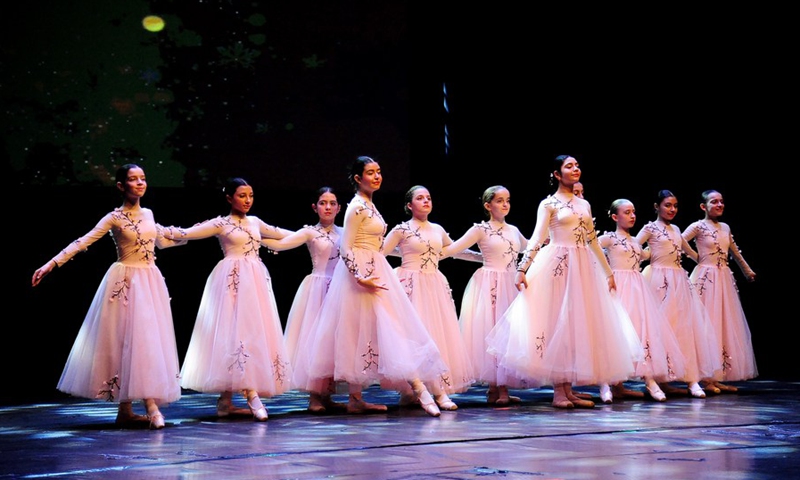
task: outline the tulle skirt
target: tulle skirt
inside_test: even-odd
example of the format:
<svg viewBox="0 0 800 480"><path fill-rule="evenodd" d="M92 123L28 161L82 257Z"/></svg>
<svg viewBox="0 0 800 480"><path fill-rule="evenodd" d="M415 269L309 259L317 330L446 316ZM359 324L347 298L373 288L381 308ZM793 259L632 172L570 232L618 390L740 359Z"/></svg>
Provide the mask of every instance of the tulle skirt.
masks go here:
<svg viewBox="0 0 800 480"><path fill-rule="evenodd" d="M307 344L309 335L313 332L312 328L328 290L331 278L323 275L312 274L305 277L301 283L295 295L288 317L284 336L286 345L293 371L292 389L305 389L311 385L310 391L321 392L327 385L322 378L316 382L309 375L307 357L309 352L300 346Z"/></svg>
<svg viewBox="0 0 800 480"><path fill-rule="evenodd" d="M652 378L659 382L671 382L685 377L685 362L679 343L652 287L638 270L615 270L614 273L618 296L630 318L639 336L644 352L644 359L636 364L635 376L642 378Z"/></svg>
<svg viewBox="0 0 800 480"><path fill-rule="evenodd" d="M356 265L370 265L372 276L377 276L388 289L373 291L359 285L344 263L339 261L334 271L328 293L314 322L308 341L303 347L306 357L297 359L299 363L308 362L306 368L311 379L331 378L354 385L367 386L383 382L389 384L417 379L427 382L438 381L447 368L434 341L412 305L391 266L381 253L367 249L357 248L353 249ZM298 388L315 391L314 381Z"/></svg>
<svg viewBox="0 0 800 480"><path fill-rule="evenodd" d="M498 320L519 293L514 283L515 271L497 270L481 267L473 273L464 290L459 321L466 348L473 366L473 375L478 382L494 385L502 385L514 388L530 388L536 386L519 377L513 372L499 365L496 357L487 351L486 338Z"/></svg>
<svg viewBox="0 0 800 480"><path fill-rule="evenodd" d="M718 341L717 349L722 352L723 370L715 376L715 380L736 381L751 379L758 376L756 361L751 339L751 333L741 303L733 274L729 267L720 268L698 265L693 271L690 278L700 299L705 306Z"/></svg>
<svg viewBox="0 0 800 480"><path fill-rule="evenodd" d="M240 257L222 259L208 277L181 373L181 385L185 388L201 392L214 393L226 391L256 390L261 396L275 396L290 389L291 372L289 357L284 346L282 329L268 271L260 259L252 260Z"/></svg>
<svg viewBox="0 0 800 480"><path fill-rule="evenodd" d="M162 274L156 266L128 266L115 261L106 273L101 282L73 345L57 387L60 391L79 397L119 402L153 398L159 406L178 400L181 395L179 380L179 363L168 291Z"/></svg>
<svg viewBox="0 0 800 480"><path fill-rule="evenodd" d="M711 378L721 373L722 363L722 354L710 319L702 303L691 285L688 274L683 268L662 267L647 265L642 272L645 278L656 291L656 296L661 299L662 309L667 317L679 343L686 362L686 370L685 377L681 379L687 382L696 382L705 378Z"/></svg>
<svg viewBox="0 0 800 480"><path fill-rule="evenodd" d="M520 376L538 385L553 385L561 383L584 385L607 383L611 384L626 380L635 375L635 364L643 359L643 351L637 334L621 302L609 292L606 279L590 252L585 248L551 245L541 251L527 273L528 286L511 304L487 338L490 350L496 354L501 365L514 371Z"/></svg>
<svg viewBox="0 0 800 480"><path fill-rule="evenodd" d="M466 391L474 381L472 365L460 332L457 314L449 283L444 275L438 270L428 273L397 267L395 271L408 296L438 348L448 370L441 378L440 387L447 393L458 393Z"/></svg>

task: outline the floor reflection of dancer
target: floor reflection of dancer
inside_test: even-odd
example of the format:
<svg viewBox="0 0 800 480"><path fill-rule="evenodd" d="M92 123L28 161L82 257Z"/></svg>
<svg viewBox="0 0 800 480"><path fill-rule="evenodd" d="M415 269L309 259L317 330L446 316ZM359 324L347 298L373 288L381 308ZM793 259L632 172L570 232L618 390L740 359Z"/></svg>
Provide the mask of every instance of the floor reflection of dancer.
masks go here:
<svg viewBox="0 0 800 480"><path fill-rule="evenodd" d="M342 259L335 267L328 292L312 327L312 334L302 348L311 354L307 357L309 377L314 381L330 378L348 383L350 392L347 409L351 413L379 412L388 410L386 406L366 402L361 395L363 387L375 384L409 382L423 409L431 416L440 416L440 410L423 382L436 382L447 369L434 342L410 301L391 266L381 251L387 226L373 202L373 194L380 189L382 182L381 166L370 157L360 156L351 165L349 179L355 189L355 195L347 206L340 249ZM305 388L310 389L315 385L310 382Z"/></svg>
<svg viewBox="0 0 800 480"><path fill-rule="evenodd" d="M443 247L451 244L452 240L442 226L428 220L433 204L430 193L427 188L417 185L408 190L405 197L405 210L412 218L394 227L387 236L383 248L384 252L393 252L398 246L403 262L395 271L411 301L437 345L448 368L438 381L426 384L441 410L456 410L458 405L447 395L466 391L473 383L473 369L460 332L456 308L449 283L439 269L439 260ZM411 392L401 388L401 404L407 403ZM480 262L480 254L469 256Z"/></svg>
<svg viewBox="0 0 800 480"><path fill-rule="evenodd" d="M267 239L262 242L266 247L274 251L283 251L306 245L311 256L312 270L302 281L296 293L288 315L284 334L286 346L293 369L293 388L310 391L308 409L311 413L325 413L329 410L346 410L346 405L334 402L331 397L335 390L335 385L332 378L322 379L319 384L308 388L309 378L304 357L310 353L300 348L307 340L313 320L317 315L327 293L333 271L339 260L342 227L336 225L335 220L340 210L340 205L336 194L331 187L326 186L319 189L311 206L318 217L316 225L306 225L292 234L280 239Z"/></svg>
<svg viewBox="0 0 800 480"><path fill-rule="evenodd" d="M260 398L278 395L289 389L291 371L269 273L260 256L261 238L281 238L293 232L269 225L256 216L248 215L254 201L253 188L243 178L232 178L224 188L225 197L230 206L229 214L211 219L189 228L172 227L168 230L173 238L189 240L217 237L225 257L215 265L206 282L194 327L181 372L181 386L198 392L219 393L217 415L221 417L232 415L252 415L256 421L266 421L269 415ZM241 392L246 401L248 409L235 407L232 402L233 392Z"/></svg>
<svg viewBox="0 0 800 480"><path fill-rule="evenodd" d="M691 273L690 278L700 299L706 307L714 329L718 343L717 348L722 358L723 368L715 377L704 382L704 387L727 392L737 392L737 387L722 383L722 381L738 381L751 379L758 376L756 361L751 339L751 333L742 307L738 289L728 261L729 255L734 259L748 282L755 281L756 274L746 262L733 238L729 225L721 220L725 206L722 194L714 190L703 191L700 207L704 212L704 218L689 225L683 233L683 238L688 241L694 240L699 258L698 264Z"/></svg>
<svg viewBox="0 0 800 480"><path fill-rule="evenodd" d="M117 250L117 261L110 266L100 284L71 350L57 387L61 391L75 396L118 403L117 425L124 427L149 426L155 430L165 427L164 417L158 407L180 399L179 363L168 290L163 277L155 262L155 248L165 248L183 243L165 239L163 227L155 223L152 211L141 206L140 200L145 194L147 184L144 170L136 164L125 164L116 171L116 188L122 192L123 204L104 216L90 232L73 242L34 273L31 284L36 287L44 277L110 233ZM131 401L142 398L148 416L137 415L133 411Z"/></svg>
<svg viewBox="0 0 800 480"><path fill-rule="evenodd" d="M498 364L496 358L487 351L486 336L518 293L514 283L516 264L520 251L525 248L527 241L517 227L506 222L506 218L510 211L511 199L509 190L499 184L485 189L481 199L484 212L489 219L471 227L458 239L443 249L443 257L453 256L477 244L483 257L483 265L473 273L463 293L459 320L462 334L474 368L473 372L476 382L488 384L487 403L502 406L521 401L518 397L509 395L509 388L529 388L529 384Z"/></svg>

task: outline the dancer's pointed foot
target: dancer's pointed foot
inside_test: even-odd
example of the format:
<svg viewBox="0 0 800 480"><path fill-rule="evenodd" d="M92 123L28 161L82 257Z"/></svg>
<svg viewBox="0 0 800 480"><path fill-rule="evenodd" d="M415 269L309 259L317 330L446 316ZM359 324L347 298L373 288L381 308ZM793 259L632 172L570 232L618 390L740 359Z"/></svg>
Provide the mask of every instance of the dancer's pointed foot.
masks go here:
<svg viewBox="0 0 800 480"><path fill-rule="evenodd" d="M738 388L735 386L724 384L720 382L715 381L714 384L720 391L724 392L733 393L738 392Z"/></svg>
<svg viewBox="0 0 800 480"><path fill-rule="evenodd" d="M451 411L457 410L458 406L452 401L446 393L444 393L435 396L435 400L440 410Z"/></svg>
<svg viewBox="0 0 800 480"><path fill-rule="evenodd" d="M332 399L330 395L321 395L321 401L322 405L326 408L327 411L334 412L345 412L347 409L347 404L336 402Z"/></svg>
<svg viewBox="0 0 800 480"><path fill-rule="evenodd" d="M707 380L700 383L700 387L708 394L717 395L721 393L721 389L717 387L714 381ZM690 390L691 392L691 387Z"/></svg>
<svg viewBox="0 0 800 480"><path fill-rule="evenodd" d="M154 413L149 415L149 429L163 429L165 426L165 421L164 417L159 410Z"/></svg>
<svg viewBox="0 0 800 480"><path fill-rule="evenodd" d="M311 413L318 414L326 413L327 410L325 405L323 404L322 399L320 395L315 393L309 393L309 402L307 410Z"/></svg>
<svg viewBox="0 0 800 480"><path fill-rule="evenodd" d="M248 398L247 403L255 421L264 421L268 420L268 414L267 410L264 406L258 394L255 394Z"/></svg>
<svg viewBox="0 0 800 480"><path fill-rule="evenodd" d="M669 396L680 395L689 395L689 389L676 387L668 383L660 383L659 386L664 393Z"/></svg>
<svg viewBox="0 0 800 480"><path fill-rule="evenodd" d="M611 404L613 400L613 395L610 386L607 384L600 384L599 394L602 402L606 404Z"/></svg>
<svg viewBox="0 0 800 480"><path fill-rule="evenodd" d="M497 386L490 386L487 390L487 403L490 404L495 404L497 401L499 397L499 393L498 388Z"/></svg>
<svg viewBox="0 0 800 480"><path fill-rule="evenodd" d="M430 394L427 389L419 392L419 402L425 412L434 417L440 417L440 411L436 403Z"/></svg>
<svg viewBox="0 0 800 480"><path fill-rule="evenodd" d="M624 383L620 383L612 386L612 390L613 398L617 399L630 398L644 398L644 393L640 391L636 390L632 390L625 387Z"/></svg>
<svg viewBox="0 0 800 480"><path fill-rule="evenodd" d="M496 402L495 400L495 405L500 406L507 406L510 402L508 390L507 386L498 386L497 388L498 396Z"/></svg>
<svg viewBox="0 0 800 480"><path fill-rule="evenodd" d="M388 409L386 405L369 403L365 401L359 396L355 396L351 393L347 406L347 413L354 414L377 413L387 412Z"/></svg>
<svg viewBox="0 0 800 480"><path fill-rule="evenodd" d="M647 391L652 399L659 402L663 402L667 399L665 394L660 388L656 382L648 382L646 386Z"/></svg>
<svg viewBox="0 0 800 480"><path fill-rule="evenodd" d="M217 402L217 416L221 418L231 416L250 416L251 414L250 410L246 408L237 407L233 405L231 397L225 396L220 396Z"/></svg>
<svg viewBox="0 0 800 480"><path fill-rule="evenodd" d="M703 389L697 382L692 382L694 383L689 384L689 389L691 396L695 397L696 398L706 398L706 394Z"/></svg>
<svg viewBox="0 0 800 480"><path fill-rule="evenodd" d="M132 413L127 413L119 412L115 420L116 425L122 428L143 428L149 425L150 419L147 415L140 415Z"/></svg>

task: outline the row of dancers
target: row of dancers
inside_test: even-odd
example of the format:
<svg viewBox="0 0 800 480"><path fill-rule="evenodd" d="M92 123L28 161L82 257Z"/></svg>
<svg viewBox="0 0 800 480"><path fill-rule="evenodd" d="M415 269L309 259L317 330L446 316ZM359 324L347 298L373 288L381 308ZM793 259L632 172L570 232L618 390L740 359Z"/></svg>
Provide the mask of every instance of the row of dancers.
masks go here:
<svg viewBox="0 0 800 480"><path fill-rule="evenodd" d="M433 204L430 192L421 185L407 191L405 209L410 218L390 230L372 200L383 179L379 163L368 156L357 157L347 176L356 193L346 206L342 227L335 224L342 207L333 189L321 188L313 205L319 221L295 231L270 225L252 214L253 188L242 178L231 179L224 190L231 212L187 228L157 224L150 209L140 206L147 184L143 168L131 163L118 169L116 183L124 202L101 219L96 226L34 272L32 286L110 232L117 249L117 259L104 275L69 355L57 388L71 395L119 403L116 423L122 427L164 428L166 420L158 407L177 401L183 388L218 395L217 416L246 415L263 422L269 416L261 400L295 390L309 392L309 412L385 412L388 406L364 401L362 389L374 384L400 393L400 406L418 405L431 416L459 408L450 395L461 393L476 384L488 385L487 402L500 406L520 401L508 390L552 386L555 408L593 408L592 396L572 391L574 386L597 385L604 404L623 396L642 396L646 393L625 389L625 380L642 379L648 396L659 402L676 393L704 398L707 392L735 391L723 382L755 378L757 370L749 331L728 260L731 255L749 281L756 279L721 218L725 206L720 192L703 192L704 217L682 232L673 222L678 200L670 191L661 191L654 206L658 217L633 234L637 214L631 201L618 198L608 210L617 230L598 235L589 203L583 199L579 164L573 156L556 156L550 179L556 190L539 203L534 233L528 238L505 220L510 210L510 192L502 186L489 187L482 196L486 217L454 241L442 226L429 220ZM166 284L155 263L155 250L213 237L218 239L224 255L208 277L183 365L179 361ZM312 270L299 285L283 330L272 289L272 279L259 254L262 246L276 253L305 245L311 254ZM438 262L449 257L481 263L466 285L459 310ZM331 399L341 384L348 384L347 404ZM681 266L683 254L698 262L691 274ZM241 392L248 408L236 407L232 395ZM133 401L142 399L146 415L133 412ZM386 256L399 256L401 265L393 268Z"/></svg>

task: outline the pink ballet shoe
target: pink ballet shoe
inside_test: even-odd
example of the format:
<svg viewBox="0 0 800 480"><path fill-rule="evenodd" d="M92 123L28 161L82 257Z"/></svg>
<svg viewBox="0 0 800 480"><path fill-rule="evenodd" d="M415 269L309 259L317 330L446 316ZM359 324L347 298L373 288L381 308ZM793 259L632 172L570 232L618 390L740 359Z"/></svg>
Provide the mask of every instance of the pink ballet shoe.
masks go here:
<svg viewBox="0 0 800 480"><path fill-rule="evenodd" d="M697 382L694 382L689 385L689 391L691 395L692 396L696 398L706 398L706 394L703 389Z"/></svg>
<svg viewBox="0 0 800 480"><path fill-rule="evenodd" d="M435 400L440 410L451 411L457 410L458 406L452 401L446 393L435 396Z"/></svg>
<svg viewBox="0 0 800 480"><path fill-rule="evenodd" d="M165 420L163 415L158 411L155 414L148 415L149 419L149 429L163 429L165 426Z"/></svg>
<svg viewBox="0 0 800 480"><path fill-rule="evenodd" d="M659 402L663 402L667 399L665 394L659 387L657 383L653 382L646 385L647 391L652 399Z"/></svg>
<svg viewBox="0 0 800 480"><path fill-rule="evenodd" d="M420 404L425 412L434 417L440 417L440 411L436 403L429 393L426 389L419 394L419 400Z"/></svg>
<svg viewBox="0 0 800 480"><path fill-rule="evenodd" d="M258 395L254 395L247 400L248 406L253 416L255 421L265 421L268 419L268 415L267 411Z"/></svg>

